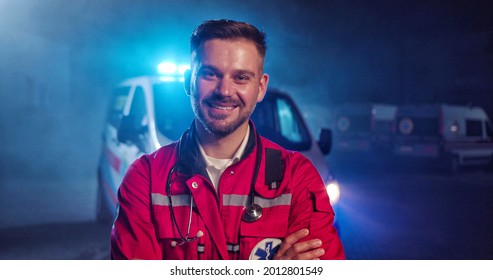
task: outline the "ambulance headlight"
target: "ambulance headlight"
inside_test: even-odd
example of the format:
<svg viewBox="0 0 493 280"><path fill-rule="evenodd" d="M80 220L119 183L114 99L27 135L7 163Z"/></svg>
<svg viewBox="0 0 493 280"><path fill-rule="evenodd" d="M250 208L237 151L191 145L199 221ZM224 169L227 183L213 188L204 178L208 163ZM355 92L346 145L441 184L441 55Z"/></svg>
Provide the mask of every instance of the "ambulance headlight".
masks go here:
<svg viewBox="0 0 493 280"><path fill-rule="evenodd" d="M454 134L459 132L459 124L457 122L453 122L449 127L449 131L452 133L454 133Z"/></svg>
<svg viewBox="0 0 493 280"><path fill-rule="evenodd" d="M329 196L331 205L334 205L338 203L340 196L340 190L338 182L335 180L331 180L326 186L326 190Z"/></svg>

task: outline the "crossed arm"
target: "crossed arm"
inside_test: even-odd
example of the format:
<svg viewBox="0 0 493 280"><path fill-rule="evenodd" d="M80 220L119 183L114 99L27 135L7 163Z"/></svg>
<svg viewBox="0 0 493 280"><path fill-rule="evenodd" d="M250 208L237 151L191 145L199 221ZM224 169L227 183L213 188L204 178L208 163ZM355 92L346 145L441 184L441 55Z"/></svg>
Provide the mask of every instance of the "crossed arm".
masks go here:
<svg viewBox="0 0 493 280"><path fill-rule="evenodd" d="M314 166L306 159L306 158L298 161L292 169L292 174L290 174L290 182L294 188L292 190L293 196L288 225L288 233L274 257L275 260L286 260L290 259L297 260L332 259L344 259L345 257L342 244L340 240L337 232L333 224L335 216L323 182Z"/></svg>
<svg viewBox="0 0 493 280"><path fill-rule="evenodd" d="M321 256L325 254L325 250L321 248L322 242L320 239L312 239L307 241L297 242L309 235L309 229L301 229L291 234L285 238L279 249L274 257L274 260L318 260Z"/></svg>

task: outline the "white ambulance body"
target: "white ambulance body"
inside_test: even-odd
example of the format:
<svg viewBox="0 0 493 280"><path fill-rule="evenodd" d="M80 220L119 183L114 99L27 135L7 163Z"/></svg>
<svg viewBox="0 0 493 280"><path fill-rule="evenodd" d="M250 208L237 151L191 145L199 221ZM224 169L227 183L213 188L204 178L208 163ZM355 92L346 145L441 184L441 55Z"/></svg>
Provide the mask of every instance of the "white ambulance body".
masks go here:
<svg viewBox="0 0 493 280"><path fill-rule="evenodd" d="M103 146L98 168L98 193L97 218L102 221L112 219L116 216L117 196L117 191L125 173L132 162L144 153L150 153L161 147L179 139L180 135L192 124L193 116L189 98L184 91L183 80L180 75L172 76L145 76L128 79L117 86L111 98L106 122L103 131ZM270 89L263 101L257 105L252 118L260 134L283 145L287 149L300 151L312 161L324 180L334 207L339 197L339 185L332 174L324 157L330 151L330 131L325 131L318 142L313 137L293 100L286 94Z"/></svg>
<svg viewBox="0 0 493 280"><path fill-rule="evenodd" d="M343 152L362 152L379 151L388 147L390 143L394 128L394 119L397 107L389 104L373 103L354 103L352 104L346 104L338 105L334 110L333 122L334 146L334 151Z"/></svg>
<svg viewBox="0 0 493 280"><path fill-rule="evenodd" d="M485 111L481 107L464 106L445 104L423 104L421 105L405 105L398 108L396 119L397 129L394 138L394 154L398 156L429 158L443 160L455 173L461 166L486 165L491 162L493 154L493 134L492 125Z"/></svg>

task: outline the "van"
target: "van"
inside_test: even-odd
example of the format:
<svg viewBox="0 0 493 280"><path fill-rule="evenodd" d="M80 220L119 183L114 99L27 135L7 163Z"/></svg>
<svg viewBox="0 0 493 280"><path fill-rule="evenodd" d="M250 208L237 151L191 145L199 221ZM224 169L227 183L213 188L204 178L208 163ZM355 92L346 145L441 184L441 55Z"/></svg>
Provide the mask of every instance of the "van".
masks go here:
<svg viewBox="0 0 493 280"><path fill-rule="evenodd" d="M332 127L334 132L334 151L342 154L346 153L361 152L365 153L386 151L389 147L394 129L394 122L395 114L397 110L397 106L389 104L379 103L347 103L336 106L334 110L332 119L333 123Z"/></svg>
<svg viewBox="0 0 493 280"><path fill-rule="evenodd" d="M161 147L179 139L181 135L191 124L194 116L191 107L189 98L184 92L183 79L178 76L143 76L128 79L119 84L114 91L110 100L107 118L103 131L103 145L97 171L98 177L97 218L101 221L112 220L116 216L117 202L117 190L130 164L144 153L150 153ZM331 131L327 129L320 130L321 140L317 142L307 127L293 99L285 93L273 89L269 89L263 101L257 105L252 118L259 133L288 149L300 151L310 159L318 170L326 185L332 203L335 207L340 196L339 186L329 168L324 156L329 153L331 146Z"/></svg>
<svg viewBox="0 0 493 280"><path fill-rule="evenodd" d="M456 173L464 166L485 166L491 163L493 152L493 131L491 122L487 114L481 107L445 104L421 104L419 105L407 105L399 106L396 115L397 129L394 138L394 155L401 157L409 157L435 159L435 163L444 164L451 172Z"/></svg>

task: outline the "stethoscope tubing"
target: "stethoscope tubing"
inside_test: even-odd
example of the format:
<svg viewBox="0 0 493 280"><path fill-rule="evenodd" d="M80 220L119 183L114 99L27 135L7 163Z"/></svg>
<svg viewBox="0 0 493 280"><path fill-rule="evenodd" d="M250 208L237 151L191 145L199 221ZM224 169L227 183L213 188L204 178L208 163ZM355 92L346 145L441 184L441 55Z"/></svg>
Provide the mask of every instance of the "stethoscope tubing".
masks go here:
<svg viewBox="0 0 493 280"><path fill-rule="evenodd" d="M177 223L173 208L171 192L171 182L172 174L173 174L180 163L180 161L179 161L170 169L166 182L166 189L168 201L169 208L172 220L173 223L176 228L179 235L182 241L181 242L176 244L177 245L182 245L188 242L192 242L196 240L198 237L196 236L192 238L189 237L190 233L192 219L193 211L193 197L190 193L190 211L188 221L187 232L185 236L184 237Z"/></svg>
<svg viewBox="0 0 493 280"><path fill-rule="evenodd" d="M260 137L257 133L256 136L257 146L255 168L250 187L249 198L248 204L244 207L242 215L242 220L249 223L257 221L262 215L262 207L255 203L255 185L258 175L262 159L263 150ZM197 236L190 238L190 234L193 212L193 197L190 193L190 209L186 235L183 235L178 225L173 208L171 190L171 183L172 177L179 165L182 164L181 158L181 150L179 147L179 159L172 167L168 173L166 184L166 190L171 218L173 224L176 228L182 242L176 243L176 245L180 245L197 240ZM180 139L179 145L181 146L181 142L186 140Z"/></svg>

